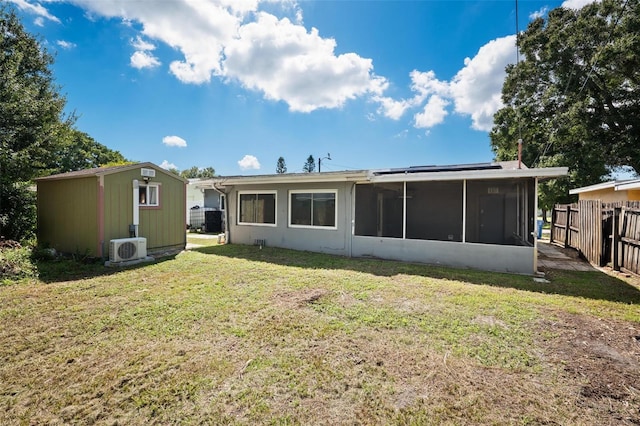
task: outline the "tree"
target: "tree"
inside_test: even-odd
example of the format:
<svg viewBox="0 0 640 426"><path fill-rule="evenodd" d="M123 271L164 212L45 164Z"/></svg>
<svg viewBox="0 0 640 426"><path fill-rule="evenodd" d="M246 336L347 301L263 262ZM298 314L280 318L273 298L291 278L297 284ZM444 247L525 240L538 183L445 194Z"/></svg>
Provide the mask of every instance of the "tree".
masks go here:
<svg viewBox="0 0 640 426"><path fill-rule="evenodd" d="M281 156L282 157L279 157L277 162L276 173L279 174L283 174L287 172L287 168L285 163L285 159Z"/></svg>
<svg viewBox="0 0 640 426"><path fill-rule="evenodd" d="M34 228L35 216L30 214L28 218L23 217L30 211L25 204L33 205L33 194L29 194L28 184L33 178L46 173L55 162L56 154L60 138L66 130L66 124L63 115L65 100L58 92L49 68L54 60L34 37L27 33L14 12L4 6L0 6L0 80L0 201L0 234L10 239L24 239L30 237Z"/></svg>
<svg viewBox="0 0 640 426"><path fill-rule="evenodd" d="M306 161L306 162L303 167L303 171L306 173L310 173L314 171L315 169L315 160L313 156L311 155L309 155L309 156Z"/></svg>
<svg viewBox="0 0 640 426"><path fill-rule="evenodd" d="M213 167L209 167L201 169L194 165L192 168L186 169L179 173L179 175L186 179L199 178L205 178L203 179L213 178L215 175L215 171Z"/></svg>
<svg viewBox="0 0 640 426"><path fill-rule="evenodd" d="M125 164L127 161L121 153L110 149L94 140L91 136L74 128L68 127L66 137L61 137L60 141L60 146L57 151L55 161L51 166L51 173L62 173L72 171L109 165Z"/></svg>
<svg viewBox="0 0 640 426"><path fill-rule="evenodd" d="M36 219L33 179L40 176L98 166L108 163L121 163L126 161L121 154L98 143L85 133L73 128L74 117L64 115L65 98L58 93L59 88L55 85L50 67L54 61L52 57L35 37L26 32L13 10L0 5L0 235L10 239L21 240L30 239L34 234Z"/></svg>
<svg viewBox="0 0 640 426"><path fill-rule="evenodd" d="M569 201L569 188L597 183L606 178L612 167L628 165L640 172L640 39L640 8L638 0L604 0L599 3L592 3L578 10L560 8L550 11L546 22L542 17L532 21L519 38L518 44L525 59L517 65L508 67L502 94L505 106L494 115L494 126L490 134L492 148L497 160L513 160L516 156L518 138L523 139L523 160L526 164L540 166L569 166L569 177L541 185L540 201L542 209L549 209L553 203Z"/></svg>

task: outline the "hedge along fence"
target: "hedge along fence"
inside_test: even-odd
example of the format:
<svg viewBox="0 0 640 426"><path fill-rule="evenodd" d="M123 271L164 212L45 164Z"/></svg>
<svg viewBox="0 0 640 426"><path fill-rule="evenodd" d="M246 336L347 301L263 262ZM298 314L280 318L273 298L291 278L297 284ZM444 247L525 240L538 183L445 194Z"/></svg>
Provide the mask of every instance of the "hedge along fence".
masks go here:
<svg viewBox="0 0 640 426"><path fill-rule="evenodd" d="M583 200L575 204L561 205L556 205L552 213L551 242L576 249L591 263L603 266L610 262L615 270L623 269L640 275L640 202L634 201L611 203L603 203L599 200Z"/></svg>

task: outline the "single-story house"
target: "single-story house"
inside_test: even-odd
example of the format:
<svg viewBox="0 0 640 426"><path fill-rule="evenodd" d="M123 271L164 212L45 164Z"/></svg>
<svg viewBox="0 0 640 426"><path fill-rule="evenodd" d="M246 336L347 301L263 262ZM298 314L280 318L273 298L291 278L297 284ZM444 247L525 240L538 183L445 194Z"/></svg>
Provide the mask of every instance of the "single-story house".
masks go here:
<svg viewBox="0 0 640 426"><path fill-rule="evenodd" d="M578 195L579 200L600 200L605 203L621 202L628 201L640 201L640 179L627 179L623 180L616 180L578 188L572 189L568 192L572 195Z"/></svg>
<svg viewBox="0 0 640 426"><path fill-rule="evenodd" d="M129 238L137 239L146 244L145 252L151 253L184 248L186 244L185 224L186 180L151 163L139 163L112 167L95 168L54 175L37 179L38 240L40 244L67 253L74 253L102 258L112 257L110 251L111 241Z"/></svg>
<svg viewBox="0 0 640 426"><path fill-rule="evenodd" d="M371 257L497 271L530 274L537 272L536 230L537 190L539 180L567 175L567 168L518 168L518 161L444 166L428 166L393 169L314 173L222 177L209 180L209 185L226 194L226 238L229 243L256 244L358 257Z"/></svg>

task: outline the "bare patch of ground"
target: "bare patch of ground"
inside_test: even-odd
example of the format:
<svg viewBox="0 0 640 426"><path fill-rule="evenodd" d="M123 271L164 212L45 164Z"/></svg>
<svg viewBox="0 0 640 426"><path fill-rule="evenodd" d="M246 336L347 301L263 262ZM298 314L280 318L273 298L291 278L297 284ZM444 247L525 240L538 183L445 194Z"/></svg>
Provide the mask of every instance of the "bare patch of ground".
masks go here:
<svg viewBox="0 0 640 426"><path fill-rule="evenodd" d="M552 336L545 340L542 346L548 362L556 367L562 380L575 384L577 404L579 408L588 412L604 424L640 424L640 388L638 380L640 376L640 325L632 323L559 312L552 313L553 319L544 319L540 321L543 334Z"/></svg>

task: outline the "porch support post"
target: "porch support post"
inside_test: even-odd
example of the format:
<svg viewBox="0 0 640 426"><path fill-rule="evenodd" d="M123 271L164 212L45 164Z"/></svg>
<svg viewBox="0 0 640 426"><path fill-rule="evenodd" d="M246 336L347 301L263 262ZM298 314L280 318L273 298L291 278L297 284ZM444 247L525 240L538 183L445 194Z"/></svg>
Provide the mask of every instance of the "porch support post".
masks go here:
<svg viewBox="0 0 640 426"><path fill-rule="evenodd" d="M405 180L403 183L403 235L402 239L406 239L406 221L407 215L407 183Z"/></svg>
<svg viewBox="0 0 640 426"><path fill-rule="evenodd" d="M533 214L534 218L534 222L533 232L532 232L534 244L533 273L537 273L538 269L538 248L537 223L538 201L538 179L536 176L534 186L534 210Z"/></svg>
<svg viewBox="0 0 640 426"><path fill-rule="evenodd" d="M467 200L467 181L465 178L463 181L463 203L462 207L463 211L462 218L462 242L465 243L466 241L466 218L467 210L466 206Z"/></svg>

